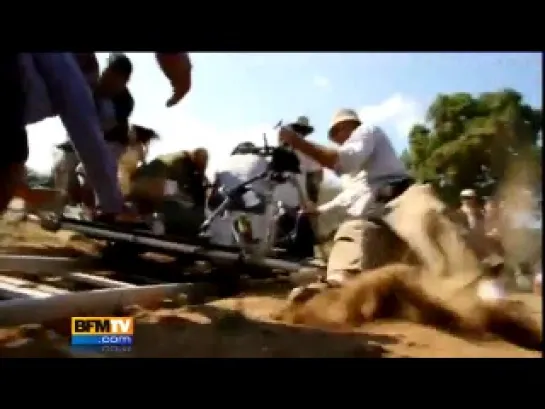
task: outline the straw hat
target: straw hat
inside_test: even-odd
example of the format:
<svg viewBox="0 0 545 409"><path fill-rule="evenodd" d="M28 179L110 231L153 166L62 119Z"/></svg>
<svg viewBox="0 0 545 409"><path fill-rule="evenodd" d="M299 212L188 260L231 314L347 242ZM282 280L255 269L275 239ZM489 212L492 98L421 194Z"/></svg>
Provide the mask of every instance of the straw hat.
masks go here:
<svg viewBox="0 0 545 409"><path fill-rule="evenodd" d="M296 121L288 124L288 126L291 126L296 132L301 134L302 136L306 136L310 134L314 131L314 127L310 125L309 118L305 116L299 116Z"/></svg>
<svg viewBox="0 0 545 409"><path fill-rule="evenodd" d="M475 190L471 189L463 189L460 194L460 198L473 198L477 197Z"/></svg>
<svg viewBox="0 0 545 409"><path fill-rule="evenodd" d="M331 139L333 128L338 124L347 121L354 121L361 122L358 115L355 110L349 109L339 109L333 117L328 131L328 135Z"/></svg>

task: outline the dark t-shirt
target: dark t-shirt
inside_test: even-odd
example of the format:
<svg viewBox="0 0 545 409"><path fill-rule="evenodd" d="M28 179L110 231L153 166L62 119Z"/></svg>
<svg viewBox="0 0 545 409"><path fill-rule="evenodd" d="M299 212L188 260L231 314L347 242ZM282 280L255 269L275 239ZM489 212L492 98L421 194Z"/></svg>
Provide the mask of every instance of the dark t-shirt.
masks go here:
<svg viewBox="0 0 545 409"><path fill-rule="evenodd" d="M124 145L128 145L129 118L134 108L134 100L129 90L125 89L122 93L111 99L113 105L115 118L117 123L113 128L105 132L104 136L106 141L111 141L120 143ZM58 148L66 152L73 152L74 149L70 141L67 141L56 146ZM95 104L98 110L100 110L100 99L95 95Z"/></svg>
<svg viewBox="0 0 545 409"><path fill-rule="evenodd" d="M111 99L114 107L115 117L117 124L110 130L105 133L105 140L117 142L126 145L128 142L129 119L134 108L134 100L128 88L123 89L125 90Z"/></svg>

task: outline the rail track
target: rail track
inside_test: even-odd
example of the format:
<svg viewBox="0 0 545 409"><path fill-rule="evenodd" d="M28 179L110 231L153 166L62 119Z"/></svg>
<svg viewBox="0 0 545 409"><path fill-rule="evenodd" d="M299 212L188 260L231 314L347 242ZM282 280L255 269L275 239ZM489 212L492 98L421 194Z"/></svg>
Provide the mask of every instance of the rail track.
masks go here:
<svg viewBox="0 0 545 409"><path fill-rule="evenodd" d="M87 314L110 313L114 310L131 305L159 302L165 299L176 299L196 286L190 283L180 283L169 280L157 280L151 284L141 282L146 279L137 275L132 279L126 274L109 271L102 260L90 258L58 257L17 254L0 254L0 325L18 325L30 323L41 323L75 315L80 313Z"/></svg>
<svg viewBox="0 0 545 409"><path fill-rule="evenodd" d="M46 336L49 340L46 345L54 344L56 349L68 356L103 357L103 354L73 351L67 342L69 333L69 318L73 316L117 316L132 315L141 308L150 309L199 304L213 299L226 297L257 288L269 290L273 287L290 287L315 279L315 271L307 270L295 274L280 270L283 265L271 275L271 270L236 260L218 264L200 254L181 254L177 252L153 253L153 249L145 249L132 242L102 246L103 241L94 242L100 249L84 240L81 252L68 244L62 235L46 233L41 237L42 231L37 225L34 233L35 222L9 221L3 237L3 245L0 249L0 327L26 332L27 327L33 335L25 338L31 341Z"/></svg>
<svg viewBox="0 0 545 409"><path fill-rule="evenodd" d="M104 257L83 256L75 257L62 257L43 254L21 254L20 248L15 255L4 248L5 253L0 253L0 326L19 325L31 323L38 324L77 315L106 315L132 305L175 305L199 303L210 297L223 297L232 295L249 287L270 285L272 281L293 285L312 278L315 272L303 271L299 274L267 276L263 275L253 267L251 272L245 271L248 267L241 265L227 268L215 267L199 261L153 255L134 256L126 255L108 255L107 251Z"/></svg>
<svg viewBox="0 0 545 409"><path fill-rule="evenodd" d="M19 327L29 339L47 339L46 345L54 345L55 352L66 357L105 358L110 354L72 349L67 341L70 316L105 316L128 315L127 308L136 305L143 307L179 306L183 304L197 303L207 297L221 294L221 288L225 286L208 265L197 263L190 267L178 260L162 256L140 257L113 255L106 252L105 257L76 254L59 257L59 253L75 253L60 248L39 250L35 248L9 247L0 249L0 327ZM25 340L25 335L17 343Z"/></svg>

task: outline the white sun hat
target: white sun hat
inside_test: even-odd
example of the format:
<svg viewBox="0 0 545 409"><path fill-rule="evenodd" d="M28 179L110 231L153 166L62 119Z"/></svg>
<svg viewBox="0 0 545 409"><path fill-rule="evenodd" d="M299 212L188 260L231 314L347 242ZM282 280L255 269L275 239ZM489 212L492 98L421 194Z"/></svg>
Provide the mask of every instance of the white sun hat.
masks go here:
<svg viewBox="0 0 545 409"><path fill-rule="evenodd" d="M355 110L349 109L339 109L335 114L330 124L328 132L328 135L331 139L333 128L340 123L348 121L352 121L361 122L361 121L358 115Z"/></svg>
<svg viewBox="0 0 545 409"><path fill-rule="evenodd" d="M484 302L488 303L492 303L504 300L507 296L506 292L505 287L502 282L498 279L487 279L482 281L478 284L477 291L477 296Z"/></svg>
<svg viewBox="0 0 545 409"><path fill-rule="evenodd" d="M461 191L460 196L462 198L473 198L477 197L475 190L471 189L465 189Z"/></svg>

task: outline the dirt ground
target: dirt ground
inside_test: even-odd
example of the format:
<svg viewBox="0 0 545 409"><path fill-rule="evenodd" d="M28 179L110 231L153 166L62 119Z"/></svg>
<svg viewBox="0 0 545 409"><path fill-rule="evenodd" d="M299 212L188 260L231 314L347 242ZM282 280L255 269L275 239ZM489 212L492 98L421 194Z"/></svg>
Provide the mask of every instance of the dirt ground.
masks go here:
<svg viewBox="0 0 545 409"><path fill-rule="evenodd" d="M270 317L283 307L287 290L265 291L256 291L233 298L214 301L203 305L174 309L164 309L153 311L136 309L132 311L137 321L135 332L135 344L131 352L103 353L102 357L541 357L541 352L527 350L494 337L476 339L451 334L435 328L400 320L385 320L367 323L356 329L321 329L300 325L289 325L275 321ZM0 328L0 357L52 357L97 356L75 354L69 351L66 338L53 335L48 329L24 326L19 328ZM64 232L53 235L41 231L31 224L25 223L15 226L8 226L4 223L0 227L0 242L4 248L25 246L40 247L75 248L79 250L91 251L93 244ZM542 321L542 298L531 294L517 294L512 296L527 305L537 323Z"/></svg>

